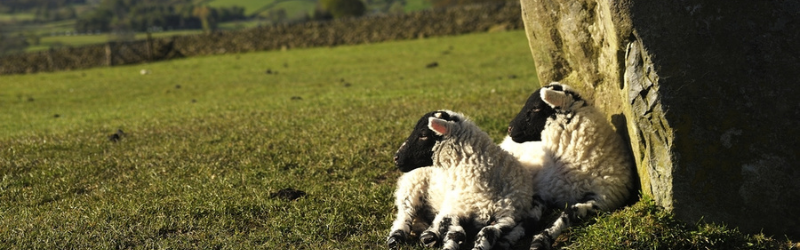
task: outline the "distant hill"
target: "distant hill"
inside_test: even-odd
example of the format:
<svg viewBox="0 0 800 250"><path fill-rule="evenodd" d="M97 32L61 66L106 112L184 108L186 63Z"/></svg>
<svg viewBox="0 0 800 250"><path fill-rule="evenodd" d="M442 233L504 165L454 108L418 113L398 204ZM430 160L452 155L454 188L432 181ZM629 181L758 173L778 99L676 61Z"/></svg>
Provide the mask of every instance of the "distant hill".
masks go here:
<svg viewBox="0 0 800 250"><path fill-rule="evenodd" d="M192 8L180 10L184 6L206 6L217 10L237 8L243 11L243 16L234 18L222 18L223 15L230 17L230 11L217 11L217 15L211 21L209 28L217 30L235 30L278 23L297 22L313 18L319 0L128 0L124 1L112 0L0 0L0 55L64 47L79 46L116 40L135 39L133 34L128 33L119 35L107 32L111 30L131 30L139 32L135 37L142 37L146 28L156 36L166 36L182 33L201 33L200 22ZM430 9L434 0L362 0L367 8L367 15L379 13L399 13ZM114 11L99 14L98 9L107 8L113 2L122 3L123 9L136 5L150 5L171 6L172 10L159 7L150 7L158 10L145 10L138 8L134 11L123 11L119 8ZM175 25L176 19L179 25Z"/></svg>
<svg viewBox="0 0 800 250"><path fill-rule="evenodd" d="M251 16L271 6L274 6L276 2L281 2L285 0L203 0L202 2L207 4L212 7L218 7L239 6L244 7L245 11L245 15ZM300 1L298 0L292 0L295 1ZM315 2L315 0L311 0Z"/></svg>

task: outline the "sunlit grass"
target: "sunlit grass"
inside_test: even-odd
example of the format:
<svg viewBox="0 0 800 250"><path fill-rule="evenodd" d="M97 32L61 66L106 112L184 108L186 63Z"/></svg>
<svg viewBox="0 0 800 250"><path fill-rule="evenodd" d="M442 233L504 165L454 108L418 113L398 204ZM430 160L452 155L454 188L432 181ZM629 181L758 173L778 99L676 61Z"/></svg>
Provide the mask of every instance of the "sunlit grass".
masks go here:
<svg viewBox="0 0 800 250"><path fill-rule="evenodd" d="M212 7L222 7L239 6L245 8L245 15L252 15L257 11L268 5L272 4L276 0L266 0L268 1L260 0L213 0L208 3Z"/></svg>
<svg viewBox="0 0 800 250"><path fill-rule="evenodd" d="M420 115L441 107L466 113L499 143L510 119L538 85L524 32L516 31L363 45L199 57L140 65L26 75L0 76L0 249L214 248L257 249L382 249L395 212L391 201L397 172L390 159ZM671 245L699 249L727 246L761 249L772 246L788 248L788 243L761 236L746 235L719 226L700 224L693 226L678 222L646 199L630 208L600 216L567 232L559 244L571 249L669 249ZM278 191L290 189L304 191L293 201ZM404 249L424 249L409 244ZM439 67L425 67L435 61Z"/></svg>
<svg viewBox="0 0 800 250"><path fill-rule="evenodd" d="M28 47L26 50L30 52L45 50L52 48L67 47L78 47L87 45L100 44L118 39L111 35L106 33L104 34L87 34L73 35L45 36L40 39L40 44ZM177 30L173 31L159 32L151 33L151 38L160 38L184 35L199 34L203 32L202 30ZM143 40L147 38L147 33L140 32L135 34L134 40Z"/></svg>
<svg viewBox="0 0 800 250"><path fill-rule="evenodd" d="M14 13L10 14L4 13L0 13L0 22L7 22L14 21L12 22L27 21L34 20L36 16L32 13Z"/></svg>
<svg viewBox="0 0 800 250"><path fill-rule="evenodd" d="M1 76L0 115L0 233L3 248L160 248L217 248L380 248L393 216L392 193L397 175L390 158L416 119L429 110L447 108L467 113L499 141L504 133L507 120L538 85L522 31L341 47L254 53L194 58L143 65L27 75ZM301 190L307 194L294 202L271 195L285 187ZM126 134L116 143L108 139L119 128ZM424 67L435 60L441 66L434 68ZM139 75L141 68L149 69L151 74Z"/></svg>

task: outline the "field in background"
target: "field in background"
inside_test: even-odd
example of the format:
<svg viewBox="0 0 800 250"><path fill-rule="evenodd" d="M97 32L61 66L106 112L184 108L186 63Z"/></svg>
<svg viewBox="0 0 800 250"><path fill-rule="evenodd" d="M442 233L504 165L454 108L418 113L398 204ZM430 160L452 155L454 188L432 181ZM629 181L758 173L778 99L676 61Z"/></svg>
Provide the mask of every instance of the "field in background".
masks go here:
<svg viewBox="0 0 800 250"><path fill-rule="evenodd" d="M46 50L52 47L56 48L61 46L70 47L75 47L108 42L115 39L111 34L95 34L93 35L82 35L60 36L50 36L41 38L39 45L27 47L28 52ZM179 35L201 34L203 30L180 30L176 31L171 31L151 33L151 37L155 38L164 37L169 37ZM147 35L146 33L138 33L134 35L136 40L141 40L146 39Z"/></svg>
<svg viewBox="0 0 800 250"><path fill-rule="evenodd" d="M259 0L211 0L207 3L212 7L241 6L245 8L245 15L252 16L266 13L270 10L276 9L285 8L288 13L302 12L303 14L307 14L311 12L316 4L317 1L313 0L271 0L267 1ZM303 17L299 16L289 15L290 18Z"/></svg>
<svg viewBox="0 0 800 250"><path fill-rule="evenodd" d="M0 14L0 25L6 26L1 31L7 34L16 35L22 33L29 37L34 34L40 38L38 44L29 38L30 45L25 52L31 52L63 47L76 47L91 44L104 43L115 39L109 34L74 34L75 19L36 24L17 24L13 25L2 22L32 20L36 17L31 13L17 13L15 14ZM317 0L272 0L268 1L254 0L198 0L198 2L214 7L240 6L245 8L245 15L251 17L250 19L220 23L217 29L224 30L237 30L272 24L270 14L282 9L286 11L285 21L301 20L312 13L317 4ZM404 11L409 12L429 9L431 4L425 0L407 0L402 2ZM156 36L170 36L175 34L192 33L201 33L201 30L193 30L189 31L170 31L158 33L152 33ZM381 8L386 5L379 1L374 1L373 5L368 7L368 13L378 10L373 8ZM89 9L89 5L78 5L74 7L82 12ZM146 33L137 33L137 40Z"/></svg>
<svg viewBox="0 0 800 250"><path fill-rule="evenodd" d="M400 174L391 163L392 155L422 114L442 107L466 113L498 142L504 136L507 124L538 85L524 32L517 31L363 45L199 57L141 65L25 75L0 76L0 108L0 199L0 248L43 249L154 248L371 249L385 249L384 240L395 214L391 199L395 181ZM640 202L635 207L602 216L570 231L558 244L573 249L666 249L672 246L687 246L697 249L771 249L788 244L761 236L744 235L724 227L680 224L650 202ZM411 244L404 249L424 249ZM439 67L425 67L435 61Z"/></svg>
<svg viewBox="0 0 800 250"><path fill-rule="evenodd" d="M33 14L29 13L9 14L4 13L0 13L0 22L15 21L27 21L32 20L36 17Z"/></svg>
<svg viewBox="0 0 800 250"><path fill-rule="evenodd" d="M245 8L245 15L249 16L255 14L259 11L268 6L273 4L278 1L284 1L282 0L266 0L268 1L260 0L208 0L204 2L206 2L209 6L214 7L224 7L236 5L236 6L240 6Z"/></svg>

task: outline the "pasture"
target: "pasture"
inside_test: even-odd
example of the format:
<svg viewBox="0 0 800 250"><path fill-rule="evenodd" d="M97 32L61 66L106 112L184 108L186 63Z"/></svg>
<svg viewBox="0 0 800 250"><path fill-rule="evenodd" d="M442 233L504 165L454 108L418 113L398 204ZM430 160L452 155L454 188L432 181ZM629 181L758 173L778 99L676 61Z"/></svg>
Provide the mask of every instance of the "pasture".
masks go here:
<svg viewBox="0 0 800 250"><path fill-rule="evenodd" d="M397 176L391 158L422 113L443 108L466 113L498 142L504 137L508 121L517 113L525 100L539 85L523 30L363 45L199 57L140 65L0 77L0 249L194 248L199 249L385 249L384 241L395 214L392 195ZM760 235L745 235L723 226L681 224L646 199L632 207L593 219L566 234L558 244L571 249L665 249L677 246L718 249L764 249L787 248L789 243ZM404 245L403 249L424 249L416 245Z"/></svg>
<svg viewBox="0 0 800 250"><path fill-rule="evenodd" d="M109 33L103 34L89 34L65 36L46 36L41 38L39 45L31 46L26 49L27 52L32 52L50 49L51 48L57 48L62 46L67 47L77 47L81 46L106 43L118 39ZM178 30L176 31L168 31L151 33L151 38L159 38L175 36L199 34L204 32L201 30ZM147 33L136 33L134 40L145 40L147 36Z"/></svg>
<svg viewBox="0 0 800 250"><path fill-rule="evenodd" d="M0 23L4 22L15 21L27 21L34 20L35 16L33 14L27 13L16 14L0 13Z"/></svg>
<svg viewBox="0 0 800 250"><path fill-rule="evenodd" d="M270 18L270 11L277 11L281 9L285 10L287 20L301 20L313 12L317 5L317 1L311 0L271 0L267 1L255 0L206 0L211 7L216 7L240 6L245 8L245 15L251 17L260 17L256 19Z"/></svg>

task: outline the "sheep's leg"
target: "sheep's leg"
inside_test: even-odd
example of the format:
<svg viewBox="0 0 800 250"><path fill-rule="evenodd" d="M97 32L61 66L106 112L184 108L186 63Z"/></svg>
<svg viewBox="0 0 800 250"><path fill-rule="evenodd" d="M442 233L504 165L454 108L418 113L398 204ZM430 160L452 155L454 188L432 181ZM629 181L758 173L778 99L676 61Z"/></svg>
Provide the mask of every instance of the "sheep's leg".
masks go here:
<svg viewBox="0 0 800 250"><path fill-rule="evenodd" d="M525 221L528 227L532 227L541 220L544 213L547 208L545 201L539 196L535 194L532 201L532 207L529 212Z"/></svg>
<svg viewBox="0 0 800 250"><path fill-rule="evenodd" d="M399 242L405 242L411 232L411 228L413 220L417 213L417 210L412 201L408 196L402 202L398 202L398 211L397 216L391 228L391 231L387 239L387 245L392 249L397 249Z"/></svg>
<svg viewBox="0 0 800 250"><path fill-rule="evenodd" d="M535 236L532 241L530 249L534 250L551 249L553 241L565 230L570 227L571 221L584 218L588 215L597 213L599 210L595 200L590 200L588 201L574 204L565 209L552 225Z"/></svg>
<svg viewBox="0 0 800 250"><path fill-rule="evenodd" d="M526 234L526 230L531 228L540 221L544 212L547 208L546 204L540 196L537 195L533 197L532 206L522 223L515 223L515 225L509 232L508 228L500 229L501 232L496 239L497 240L493 245L488 247L481 243L481 233L479 233L478 240L476 240L475 249L509 249L521 238ZM491 230L487 229L487 233L496 232L496 230ZM490 237L486 237L485 241L492 238ZM485 233L484 232L483 236L490 236Z"/></svg>
<svg viewBox="0 0 800 250"><path fill-rule="evenodd" d="M412 229L414 219L419 217L429 208L426 199L427 183L425 179L426 175L418 171L419 174L409 174L398 181L398 190L395 195L396 199L395 204L398 210L396 219L394 221L389 235L386 242L391 249L396 249L399 243L406 241Z"/></svg>
<svg viewBox="0 0 800 250"><path fill-rule="evenodd" d="M513 217L504 217L495 221L494 224L482 228L476 237L476 241L473 250L487 250L495 248L496 249L508 249L525 234L522 224L516 222Z"/></svg>
<svg viewBox="0 0 800 250"><path fill-rule="evenodd" d="M441 238L442 249L447 250L457 250L466 238L466 234L464 230L460 225L460 219L456 216L438 214L434 221L432 226L420 235L420 239L423 244L429 247L432 247L438 243ZM443 240L440 236L444 235Z"/></svg>

